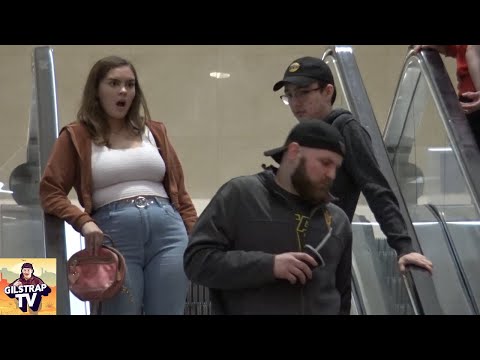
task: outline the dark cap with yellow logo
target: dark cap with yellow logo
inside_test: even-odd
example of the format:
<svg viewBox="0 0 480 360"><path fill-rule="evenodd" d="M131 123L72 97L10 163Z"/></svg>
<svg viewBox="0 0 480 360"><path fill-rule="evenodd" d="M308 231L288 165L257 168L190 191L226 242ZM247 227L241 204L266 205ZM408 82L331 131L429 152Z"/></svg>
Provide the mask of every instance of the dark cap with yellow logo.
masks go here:
<svg viewBox="0 0 480 360"><path fill-rule="evenodd" d="M333 75L328 65L324 61L319 58L311 57L302 57L292 62L288 67L285 72L283 79L274 85L273 90L277 91L282 88L285 84L290 83L302 87L307 86L315 81L322 81L328 84L334 85L334 80Z"/></svg>

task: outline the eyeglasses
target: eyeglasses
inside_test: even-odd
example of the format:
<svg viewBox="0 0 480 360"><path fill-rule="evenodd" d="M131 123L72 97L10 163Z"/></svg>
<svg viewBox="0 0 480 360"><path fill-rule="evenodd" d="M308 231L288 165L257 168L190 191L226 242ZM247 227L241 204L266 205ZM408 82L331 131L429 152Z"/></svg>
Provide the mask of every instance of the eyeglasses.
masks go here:
<svg viewBox="0 0 480 360"><path fill-rule="evenodd" d="M321 90L321 88L316 88L312 89L301 89L292 94L285 94L280 96L280 98L285 105L289 105L291 99L296 98L300 100L301 101L305 99L308 95L310 93L317 90Z"/></svg>

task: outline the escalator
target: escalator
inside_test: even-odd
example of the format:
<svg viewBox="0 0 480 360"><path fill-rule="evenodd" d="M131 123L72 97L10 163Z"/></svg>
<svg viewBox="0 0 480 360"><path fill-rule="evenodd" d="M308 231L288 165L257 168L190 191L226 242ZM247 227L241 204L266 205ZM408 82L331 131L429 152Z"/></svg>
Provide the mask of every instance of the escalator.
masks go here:
<svg viewBox="0 0 480 360"><path fill-rule="evenodd" d="M420 269L410 268L405 275L401 275L398 270L396 254L388 245L385 237L369 208L365 199L362 195L352 223L353 239L352 276L352 314L369 315L475 314L477 312L473 300L475 290L465 282L469 278L470 266L459 267L458 252L453 232L448 230L449 222L441 216L443 209L432 204L428 206L417 203L418 194L425 188L423 171L419 164L411 159L399 163L402 158L399 151L403 149L407 139L403 139L402 146L388 147L378 126L357 66L352 48L348 46L333 46L324 51L323 59L332 67L337 87L337 106L349 109L369 132L377 159L382 171L399 201L401 212L405 220L415 250L424 254L433 261L435 267L433 277ZM187 303L186 314L210 314L208 292L202 287L192 283ZM403 92L407 89L401 81L392 109L392 116L400 117L408 113L403 106L394 106L404 104ZM408 139L409 150L415 139Z"/></svg>
<svg viewBox="0 0 480 360"><path fill-rule="evenodd" d="M434 263L435 269L433 276L420 269L410 268L405 275L401 275L398 269L396 254L388 245L384 235L369 208L365 199L361 196L352 225L354 237L353 248L353 284L360 299L353 302L363 304L363 314L391 314L399 315L422 314L472 314L477 312L472 300L472 291L465 281L467 271L463 271L457 260L454 243L442 218L436 217L431 209L416 203L417 195L424 185L421 166L410 158L407 160L398 153L396 159L406 160L401 162L392 161L392 147L385 144L371 106L351 46L332 46L325 51L323 58L331 67L336 77L338 95L337 106L349 109L368 131L371 137L374 151L381 169L397 198L415 250L426 255ZM391 114L398 118L408 113L405 108L405 77L402 73ZM413 144L416 140L414 135L399 146L393 148L393 153ZM391 121L397 129L404 130L396 121Z"/></svg>
<svg viewBox="0 0 480 360"><path fill-rule="evenodd" d="M480 268L477 263L480 256L480 213L479 209L480 189L480 153L471 132L465 116L459 104L455 90L439 54L433 51L424 51L419 54L411 52L407 55L393 105L384 132L384 141L418 236L425 254L436 264L433 279L438 297L446 314L479 314L480 296ZM443 230L443 238L429 234L430 221L433 219ZM405 173L406 164L411 164L415 171L409 174ZM439 257L440 252L449 252L451 261L447 262L446 256Z"/></svg>
<svg viewBox="0 0 480 360"><path fill-rule="evenodd" d="M409 53L406 58L384 133L379 130L354 57L352 48L347 46L334 46L326 50L324 58L334 71L340 96L337 104L350 110L368 130L379 165L397 197L415 249L424 254L435 264L432 277L412 268L404 277L400 275L397 268L395 253L388 247L385 237L364 199L360 200L352 226L354 234L353 253L353 280L357 296L362 297L354 302L363 304L364 314L479 314L480 289L478 260L480 256L480 214L479 210L480 188L480 154L457 99L455 91L441 59L437 52L425 51L419 54Z"/></svg>
<svg viewBox="0 0 480 360"><path fill-rule="evenodd" d="M14 194L2 193L1 196L11 196L13 201L1 208L2 216L0 247L1 257L33 256L40 257L52 257L57 259L57 279L66 279L64 266L58 266L66 262L65 225L56 218L42 215L36 192L26 191L29 186L36 189L58 131L58 121L54 70L52 50L46 46L34 49L33 60L33 85L31 113L28 144L24 150L27 154L25 165L12 161L13 165L18 165L20 169L10 180L8 191L13 190ZM388 247L377 226L368 214L358 213L353 228L355 240L354 244L352 314L396 314L437 313L424 307L429 301L425 299L425 287L428 287L428 277L412 271L413 277L401 277L396 271L395 254ZM353 75L347 72L344 83L349 103L347 107L360 119L367 118L371 114L372 124L377 127L372 110L365 109L361 104L370 106L364 88L363 93L366 100L357 99L360 93L356 87ZM185 314L209 314L211 310L207 290L192 283L190 290ZM58 281L57 314L71 314L67 282ZM343 58L338 57L340 68L349 69L348 64L342 64ZM20 194L31 194L31 197L19 198ZM426 286L418 286L422 281L427 282ZM4 166L7 171L15 166ZM380 138L379 144L384 145Z"/></svg>
<svg viewBox="0 0 480 360"><path fill-rule="evenodd" d="M397 197L415 249L433 261L435 267L433 277L415 268L402 275L398 272L395 252L388 246L386 239L365 200L361 199L352 225L354 238L353 253L352 314L478 314L480 301L480 269L478 262L480 251L480 213L479 209L480 181L480 155L465 118L459 107L454 89L438 54L430 52L407 56L385 131L380 131L360 75L352 49L346 45L328 48L323 57L335 72L338 95L337 105L350 110L369 131L379 164ZM15 152L11 162L2 166L6 173L13 175L16 167L21 168L4 189L0 183L0 196L13 200L0 208L0 257L32 256L57 258L57 280L66 279L64 267L58 265L66 262L65 225L57 219L42 214L35 192L28 192L28 184L37 186L58 131L58 123L52 50L46 46L34 49L33 60L33 91L28 146ZM211 314L207 289L191 284L185 314ZM65 280L58 283L57 314L69 314L71 305ZM20 161L14 156L22 151L27 154Z"/></svg>
<svg viewBox="0 0 480 360"><path fill-rule="evenodd" d="M50 47L43 46L34 48L32 56L32 92L28 133L27 144L15 149L9 159L4 163L0 165L0 197L2 201L0 205L0 258L55 258L57 266L56 277L56 314L70 314L66 270L63 265L66 261L65 242L65 234L63 221L53 217L44 215L40 205L38 190L40 178L46 166L51 149L57 137L58 131L58 117L53 52Z"/></svg>

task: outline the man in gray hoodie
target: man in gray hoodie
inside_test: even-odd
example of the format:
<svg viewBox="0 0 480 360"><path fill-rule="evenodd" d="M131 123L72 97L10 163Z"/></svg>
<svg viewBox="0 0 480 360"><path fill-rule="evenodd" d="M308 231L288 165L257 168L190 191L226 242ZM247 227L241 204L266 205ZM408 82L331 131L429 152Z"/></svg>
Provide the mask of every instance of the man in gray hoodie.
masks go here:
<svg viewBox="0 0 480 360"><path fill-rule="evenodd" d="M364 195L390 246L397 251L400 272L404 272L406 264L419 266L431 272L432 264L425 256L414 251L411 239L407 232L406 225L399 209L398 201L381 171L376 160L369 135L365 128L357 121L349 111L341 109L331 110L336 98L336 90L332 73L329 67L323 60L313 57L303 57L293 61L286 69L283 78L274 85L273 90L277 91L284 87L284 95L280 96L284 103L289 106L293 114L299 122L315 119L335 126L343 136L346 147L346 155L342 166L339 170L332 188L332 194L338 199L335 203L346 212L348 218L352 221L361 191Z"/></svg>
<svg viewBox="0 0 480 360"><path fill-rule="evenodd" d="M308 121L295 125L283 146L266 152L265 156L271 156L281 165L275 175L270 169L254 175L233 178L221 187L199 218L190 236L190 240L184 256L184 268L189 279L210 289L213 313L221 314L349 314L351 302L351 266L352 235L350 222L344 211L330 202L332 198L329 191L345 155L345 147L340 133L332 126L320 121Z"/></svg>

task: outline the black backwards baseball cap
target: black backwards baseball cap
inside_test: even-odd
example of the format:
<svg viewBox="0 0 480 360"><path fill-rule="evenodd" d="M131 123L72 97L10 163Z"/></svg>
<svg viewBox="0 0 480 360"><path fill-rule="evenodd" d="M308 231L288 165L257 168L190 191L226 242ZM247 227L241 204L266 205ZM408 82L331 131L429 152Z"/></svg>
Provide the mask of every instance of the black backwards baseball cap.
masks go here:
<svg viewBox="0 0 480 360"><path fill-rule="evenodd" d="M277 91L282 88L285 84L290 83L302 87L307 86L315 81L320 81L334 85L334 77L328 65L321 59L313 57L303 57L293 61L288 67L285 72L283 79L275 84L272 91Z"/></svg>
<svg viewBox="0 0 480 360"><path fill-rule="evenodd" d="M21 269L28 268L32 269L33 271L33 265L30 263L24 263L21 268Z"/></svg>
<svg viewBox="0 0 480 360"><path fill-rule="evenodd" d="M290 132L284 145L264 152L264 156L271 156L276 162L280 164L284 152L290 143L295 142L301 146L329 150L345 157L345 147L343 137L337 129L331 125L321 120L308 120L297 124Z"/></svg>

